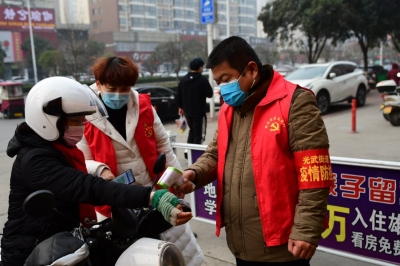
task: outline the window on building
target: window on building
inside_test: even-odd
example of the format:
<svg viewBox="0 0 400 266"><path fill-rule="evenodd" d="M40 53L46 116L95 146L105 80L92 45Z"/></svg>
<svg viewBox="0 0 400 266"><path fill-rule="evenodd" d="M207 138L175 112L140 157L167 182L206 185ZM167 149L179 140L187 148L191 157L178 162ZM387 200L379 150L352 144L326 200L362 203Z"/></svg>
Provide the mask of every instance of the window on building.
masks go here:
<svg viewBox="0 0 400 266"><path fill-rule="evenodd" d="M184 10L176 9L172 12L174 12L174 18L184 18Z"/></svg>
<svg viewBox="0 0 400 266"><path fill-rule="evenodd" d="M95 28L96 29L98 25L98 22L97 21L93 21L93 28Z"/></svg>
<svg viewBox="0 0 400 266"><path fill-rule="evenodd" d="M101 14L104 12L102 12L102 8L100 7L98 11L100 15Z"/></svg>
<svg viewBox="0 0 400 266"><path fill-rule="evenodd" d="M194 19L194 12L190 10L186 10L186 18L193 19Z"/></svg>
<svg viewBox="0 0 400 266"><path fill-rule="evenodd" d="M127 25L127 19L125 18L119 18L119 22L121 26L123 25Z"/></svg>
<svg viewBox="0 0 400 266"><path fill-rule="evenodd" d="M157 16L162 17L165 19L170 18L171 14L170 10L164 9L157 9Z"/></svg>
<svg viewBox="0 0 400 266"><path fill-rule="evenodd" d="M183 7L184 5L184 0L173 0L173 3L174 7Z"/></svg>
<svg viewBox="0 0 400 266"><path fill-rule="evenodd" d="M138 14L143 15L144 12L143 7L142 5L132 5L130 6L131 10L131 14Z"/></svg>
<svg viewBox="0 0 400 266"><path fill-rule="evenodd" d="M195 1L191 0L185 0L185 7L188 8L194 8L194 5Z"/></svg>
<svg viewBox="0 0 400 266"><path fill-rule="evenodd" d="M126 12L127 11L127 7L124 5L119 5L118 10L119 8L119 12L120 11Z"/></svg>
<svg viewBox="0 0 400 266"><path fill-rule="evenodd" d="M92 0L92 3L96 3L96 0Z"/></svg>
<svg viewBox="0 0 400 266"><path fill-rule="evenodd" d="M146 28L155 28L153 29L157 28L157 21L154 19L146 19Z"/></svg>
<svg viewBox="0 0 400 266"><path fill-rule="evenodd" d="M142 18L131 18L131 27L144 27L144 19Z"/></svg>
<svg viewBox="0 0 400 266"><path fill-rule="evenodd" d="M97 11L96 9L92 9L92 14L95 15L96 15Z"/></svg>
<svg viewBox="0 0 400 266"><path fill-rule="evenodd" d="M184 21L174 21L174 29L184 29L185 25Z"/></svg>
<svg viewBox="0 0 400 266"><path fill-rule="evenodd" d="M145 9L146 10L145 14L151 16L156 16L156 8L152 6L146 6Z"/></svg>
<svg viewBox="0 0 400 266"><path fill-rule="evenodd" d="M226 5L224 4L219 4L221 3L217 4L217 10L220 12L225 12L226 10Z"/></svg>
<svg viewBox="0 0 400 266"><path fill-rule="evenodd" d="M103 26L103 21L101 19L99 22L99 27L102 28Z"/></svg>
<svg viewBox="0 0 400 266"><path fill-rule="evenodd" d="M195 23L193 22L186 22L185 24L186 28L184 29L189 30L194 30L195 28Z"/></svg>

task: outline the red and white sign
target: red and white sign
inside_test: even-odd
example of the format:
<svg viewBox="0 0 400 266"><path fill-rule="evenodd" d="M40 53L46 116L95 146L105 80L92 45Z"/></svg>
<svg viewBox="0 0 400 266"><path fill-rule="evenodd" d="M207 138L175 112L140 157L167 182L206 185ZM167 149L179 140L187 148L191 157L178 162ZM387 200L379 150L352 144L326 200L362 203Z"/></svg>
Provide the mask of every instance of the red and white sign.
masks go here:
<svg viewBox="0 0 400 266"><path fill-rule="evenodd" d="M14 7L0 6L0 30L29 30L29 24L28 13L27 9L20 7ZM55 16L54 9L34 8L30 8L31 16L32 28L35 30L55 30Z"/></svg>
<svg viewBox="0 0 400 266"><path fill-rule="evenodd" d="M21 34L20 32L0 31L0 42L1 48L5 51L6 55L5 59L4 57L4 62L8 63L13 62L21 62L23 58L21 49L21 45L22 41L21 38Z"/></svg>

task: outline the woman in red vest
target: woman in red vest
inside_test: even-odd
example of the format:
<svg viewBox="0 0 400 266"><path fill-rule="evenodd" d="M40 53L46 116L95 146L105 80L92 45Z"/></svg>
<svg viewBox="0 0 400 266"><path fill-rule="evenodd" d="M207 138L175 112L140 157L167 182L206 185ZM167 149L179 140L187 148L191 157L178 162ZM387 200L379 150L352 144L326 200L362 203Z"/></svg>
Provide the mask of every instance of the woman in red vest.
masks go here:
<svg viewBox="0 0 400 266"><path fill-rule="evenodd" d="M7 155L11 157L16 156L11 173L8 217L3 230L3 236L1 240L1 259L4 266L14 265L22 266L27 258L38 243L59 232L70 231L79 226L79 219L84 225L87 220L95 219L93 208L84 208L82 203L97 204L106 204L120 207L131 208L146 207L153 202L157 204L159 198L163 200L164 194L178 202L178 199L165 190L153 193L150 188L140 187L134 187L114 182L107 182L100 178L87 174L84 157L81 151L76 147L76 143L82 138L84 127L85 115L92 115L92 119L102 120L107 112L99 112L104 109L100 100L88 87L68 78L62 77L52 77L43 80L36 84L30 91L26 99L25 111L26 121L18 126L14 136L10 141L7 148ZM40 190L50 190L55 196L55 206L58 211L72 219L67 219L60 215L54 215L38 218L33 218L25 214L23 207L24 200L32 193ZM176 225L183 224L191 218L191 213L182 213L177 214ZM170 208L160 203L158 207L161 213ZM163 217L169 221L172 215L168 214Z"/></svg>
<svg viewBox="0 0 400 266"><path fill-rule="evenodd" d="M86 124L84 136L78 146L84 153L88 172L108 180L112 179L130 168L136 181L131 185L140 186L151 186L154 178L153 167L159 153L163 152L166 156L166 165L182 169L170 145L169 137L151 103L149 95L139 94L130 88L136 84L138 76L138 68L131 59L124 57L109 57L107 58L100 58L93 64L92 69L96 82L91 87L100 97L104 104L109 115L107 119L100 121L95 121ZM187 265L200 265L204 259L201 249L198 245L188 224L183 226L174 227L161 234L162 239L173 242L181 249L186 261ZM110 216L109 208L105 207L96 209L98 220ZM86 117L91 121L91 115Z"/></svg>

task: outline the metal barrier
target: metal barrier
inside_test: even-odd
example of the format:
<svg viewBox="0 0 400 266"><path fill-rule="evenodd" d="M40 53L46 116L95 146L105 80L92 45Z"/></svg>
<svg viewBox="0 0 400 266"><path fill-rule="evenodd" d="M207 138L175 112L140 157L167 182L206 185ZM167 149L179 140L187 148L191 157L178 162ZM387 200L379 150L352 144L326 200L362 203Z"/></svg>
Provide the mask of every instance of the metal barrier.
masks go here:
<svg viewBox="0 0 400 266"><path fill-rule="evenodd" d="M381 265L400 265L400 191L399 187L400 181L400 163L394 162L336 157L330 157L335 185L331 188L328 202L329 228L324 231L318 249L325 252L366 262ZM190 194L194 219L209 223L215 224L216 214L216 180L206 186ZM188 166L206 151L207 145L175 143L170 144L176 149L188 149ZM309 171L316 171L319 169L309 169Z"/></svg>

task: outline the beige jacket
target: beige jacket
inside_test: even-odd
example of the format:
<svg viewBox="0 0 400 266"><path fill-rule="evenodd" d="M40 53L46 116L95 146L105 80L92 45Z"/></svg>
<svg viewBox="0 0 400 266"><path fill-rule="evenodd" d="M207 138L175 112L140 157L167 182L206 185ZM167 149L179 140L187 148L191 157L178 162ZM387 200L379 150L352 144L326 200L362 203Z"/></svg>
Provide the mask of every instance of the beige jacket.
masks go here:
<svg viewBox="0 0 400 266"><path fill-rule="evenodd" d="M126 141L107 119L99 121L92 121L95 126L110 137L114 148L117 160L117 168L119 174L131 168L136 180L132 185L148 186L152 186L152 181L145 164L134 139L134 134L137 124L139 112L138 101L138 93L132 90L129 102L127 103L128 107L126 118ZM189 223L179 226L175 226L161 234L161 239L175 243L182 252L188 266L196 266L201 265L204 260L204 256L200 247L191 230ZM172 166L181 169L179 162L171 147L168 135L155 110L153 108L154 118L154 122L153 127L156 138L157 152L166 154L166 166ZM89 174L96 175L102 167L108 167L102 162L94 161L87 141L84 136L77 146L83 151L86 161L86 166ZM96 85L90 86L98 93Z"/></svg>

